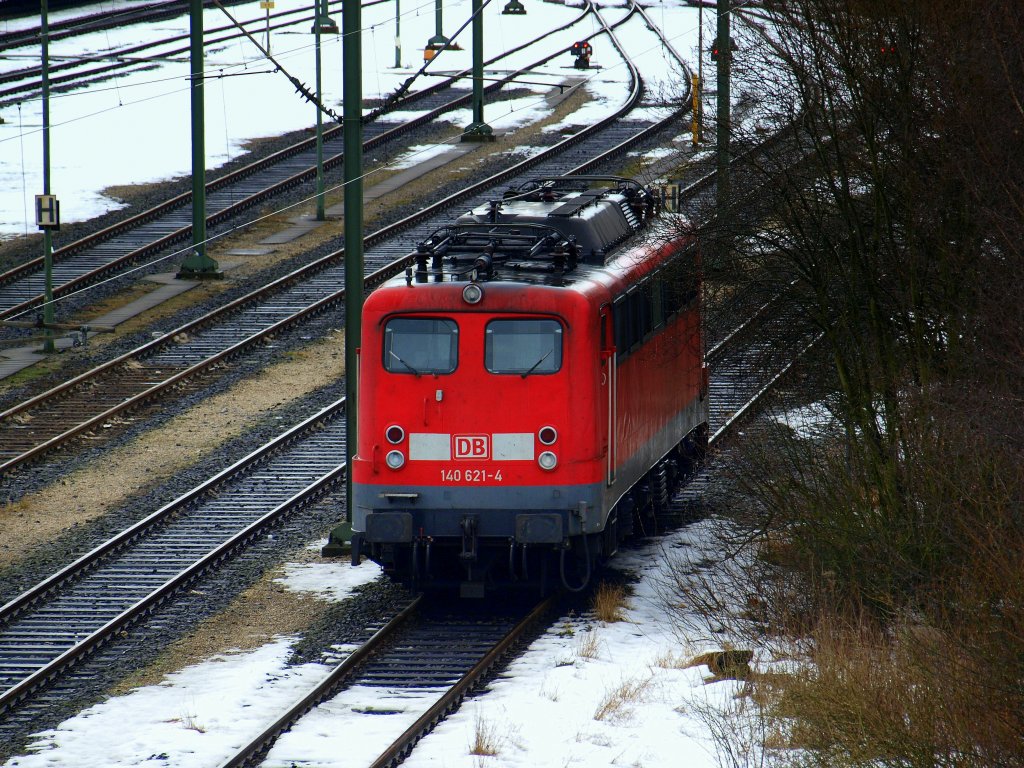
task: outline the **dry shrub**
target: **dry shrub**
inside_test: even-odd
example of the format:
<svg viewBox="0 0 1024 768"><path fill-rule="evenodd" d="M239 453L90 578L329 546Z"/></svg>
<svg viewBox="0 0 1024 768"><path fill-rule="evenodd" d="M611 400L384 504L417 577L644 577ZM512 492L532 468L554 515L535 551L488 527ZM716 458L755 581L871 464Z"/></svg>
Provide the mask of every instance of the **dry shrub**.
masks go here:
<svg viewBox="0 0 1024 768"><path fill-rule="evenodd" d="M196 716L186 712L182 714L181 718L179 720L185 729L195 731L199 733L206 733L206 728L197 722Z"/></svg>
<svg viewBox="0 0 1024 768"><path fill-rule="evenodd" d="M689 665L689 659L687 655L682 653L671 650L663 650L653 659L652 666L663 669L686 669Z"/></svg>
<svg viewBox="0 0 1024 768"><path fill-rule="evenodd" d="M607 623L623 621L625 617L626 590L623 586L601 583L594 594L592 602L596 618L600 621Z"/></svg>
<svg viewBox="0 0 1024 768"><path fill-rule="evenodd" d="M695 717L703 723L706 732L715 746L715 754L719 765L723 768L753 768L767 765L769 754L779 740L777 734L768 729L772 727L767 721L761 708L750 697L734 697L726 703L694 700L678 711Z"/></svg>
<svg viewBox="0 0 1024 768"><path fill-rule="evenodd" d="M814 635L814 654L809 663L790 669L788 674L754 678L754 699L764 710L769 732L786 735L772 740L772 745L782 747L773 754L773 764L799 766L962 766L966 768L1020 764L1022 719L1020 710L1007 710L1011 702L998 691L1014 685L997 677L963 640L937 629L907 620L886 629L831 619L822 623Z"/></svg>
<svg viewBox="0 0 1024 768"><path fill-rule="evenodd" d="M785 733L788 750L772 751L771 762L781 765L980 768L1024 764L1024 575L1019 554L1024 550L1024 521L1020 514L1024 486L1017 447L1005 436L1021 433L1019 422L1003 416L998 430L978 406L936 389L914 405L913 417L900 424L906 448L896 469L902 501L854 491L853 473L821 462L804 466L805 492L785 508L784 549L777 546L779 530L773 531L772 557L758 561L769 588L759 588L765 625L781 632L778 642L801 650L801 665L788 675L754 680L755 699L765 707L774 732ZM847 504L829 509L845 492ZM806 467L815 466L820 473L812 477Z"/></svg>
<svg viewBox="0 0 1024 768"><path fill-rule="evenodd" d="M587 632L578 639L576 650L576 654L578 658L591 660L596 658L599 654L600 645L597 633L593 632Z"/></svg>
<svg viewBox="0 0 1024 768"><path fill-rule="evenodd" d="M497 725L488 721L478 711L475 721L474 736L469 748L469 754L477 756L495 756L499 754L501 745L503 740L498 731Z"/></svg>
<svg viewBox="0 0 1024 768"><path fill-rule="evenodd" d="M640 701L651 681L650 678L633 678L622 681L619 686L606 692L594 714L594 719L600 721L626 718L630 714L629 705Z"/></svg>
<svg viewBox="0 0 1024 768"><path fill-rule="evenodd" d="M835 425L810 436L757 433L740 473L744 504L729 504L742 535L715 570L681 562L672 575L678 586L668 605L698 615L709 630L759 647L770 642L798 658L787 674L750 682L769 719L773 743L794 747L772 751L768 761L782 765L981 768L1024 765L1024 425L1024 304L1018 299L1022 235L1021 85L1024 75L1020 46L1024 7L1020 0L992 0L987 3L802 0L763 6L775 21L771 55L778 65L746 70L803 110L801 130L815 137L813 154L766 185L766 218L749 217L764 232L765 273L797 278L794 302L824 336L803 367L802 397L827 404ZM722 259L720 279L744 285L749 272ZM885 61L870 53L880 38L893 44ZM985 106L986 126L977 128L978 108L964 109L965 102ZM950 58L952 49L979 53ZM753 62L754 45L740 58Z"/></svg>

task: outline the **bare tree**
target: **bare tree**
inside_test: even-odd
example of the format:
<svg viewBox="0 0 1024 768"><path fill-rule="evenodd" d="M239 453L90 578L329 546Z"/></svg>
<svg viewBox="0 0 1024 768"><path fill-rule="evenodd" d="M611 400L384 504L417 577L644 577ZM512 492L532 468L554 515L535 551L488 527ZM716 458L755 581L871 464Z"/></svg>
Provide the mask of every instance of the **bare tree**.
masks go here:
<svg viewBox="0 0 1024 768"><path fill-rule="evenodd" d="M739 91L757 96L736 123L737 168L728 212L697 211L697 235L716 244L707 263L709 283L725 295L757 284L766 292L784 291L804 322L823 335L814 361L805 367L807 397L827 406L834 421L813 438L770 426L758 434L741 463L743 524L758 556L749 560L750 589L731 581L744 612L733 628L752 637L765 630L807 653L812 665L762 689L765 705L801 753L781 751L778 762L814 765L1012 765L1024 763L1024 575L1018 561L1024 544L1024 303L1016 298L1024 235L1024 5L1016 0L778 0L737 21L746 29L735 57ZM684 585L692 604L720 607L722 594L712 583ZM744 155L763 138L763 128L782 129L778 140ZM693 594L704 586L712 601Z"/></svg>

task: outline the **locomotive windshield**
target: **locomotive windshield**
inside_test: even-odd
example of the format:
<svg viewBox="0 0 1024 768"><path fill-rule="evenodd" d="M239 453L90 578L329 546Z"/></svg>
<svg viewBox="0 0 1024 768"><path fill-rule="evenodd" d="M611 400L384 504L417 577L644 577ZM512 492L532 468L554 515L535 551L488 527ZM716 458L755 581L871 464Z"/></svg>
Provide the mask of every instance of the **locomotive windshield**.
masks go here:
<svg viewBox="0 0 1024 768"><path fill-rule="evenodd" d="M384 334L383 363L386 370L393 373L426 374L447 374L455 371L458 360L458 328L454 320L435 318L394 318L386 324Z"/></svg>
<svg viewBox="0 0 1024 768"><path fill-rule="evenodd" d="M558 321L546 319L524 319L520 320L494 320L487 324L485 339L485 366L489 372L499 374L518 374L524 377L531 374L551 374L560 370L562 363L562 327Z"/></svg>

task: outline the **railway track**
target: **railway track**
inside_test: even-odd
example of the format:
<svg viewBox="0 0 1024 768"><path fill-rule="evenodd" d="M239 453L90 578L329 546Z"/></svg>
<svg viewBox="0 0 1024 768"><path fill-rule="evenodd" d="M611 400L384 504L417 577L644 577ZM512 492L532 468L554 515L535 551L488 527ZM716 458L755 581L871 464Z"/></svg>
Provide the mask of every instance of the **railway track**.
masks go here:
<svg viewBox="0 0 1024 768"><path fill-rule="evenodd" d="M5 473L127 413L157 400L173 389L212 370L214 366L237 357L269 337L280 334L342 304L345 294L336 287L344 284L344 253L340 250L219 309L0 414L0 474ZM366 287L370 288L406 267L413 247L446 221L445 212L455 205L469 206L481 204L495 194L499 185L515 184L534 176L584 172L658 131L676 116L659 121L622 119L640 101L643 91L639 75L633 68L632 90L626 104L611 116L539 154L365 238Z"/></svg>
<svg viewBox="0 0 1024 768"><path fill-rule="evenodd" d="M71 61L55 61L48 66L49 81L54 90L69 89L110 78L130 68L149 65L154 61L189 54L189 34L181 34L155 40L150 40L91 56L77 56ZM137 8L104 11L73 19L61 20L48 24L49 40L54 42L131 24L138 24L185 16L181 2L160 2ZM30 98L37 97L41 91L41 66L31 66L0 72L0 84L10 84L0 88L0 108ZM0 34L0 51L24 47L36 48L39 44L41 27ZM309 8L273 12L270 18L272 31L292 26L309 24L314 18ZM229 24L204 30L204 47L223 45L244 36L234 25ZM267 29L266 16L241 21L245 27ZM245 0L235 0L221 3L226 6L241 4ZM369 0L364 7L378 4L386 0ZM340 13L340 3L336 3L336 11Z"/></svg>
<svg viewBox="0 0 1024 768"><path fill-rule="evenodd" d="M296 459L297 453L282 453L280 458L254 457L251 466L238 467L238 477L217 476L202 487L205 492L216 490L215 508L228 510L226 518L221 520L220 536L212 534L207 538L206 552L200 555L200 546L190 554L199 570L169 586L168 580L154 588L155 577L149 584L119 557L138 558L144 572L181 541L198 542L204 538L185 529L169 539L159 539L165 528L180 519L213 517L214 513L205 510L193 516L190 509L178 508L167 513L171 521L153 521L151 532L133 531L118 537L123 542L152 542L127 548L123 555L101 547L98 555L78 573L73 566L39 586L34 597L22 596L0 610L0 672L5 682L11 675L4 666L8 647L13 647L15 656L23 668L29 663L19 655L31 652L48 654L66 668L82 659L117 632L154 610L177 589L228 556L258 529L255 521L238 533L239 524L232 516L244 516L239 507L253 506L254 497L260 497L260 512L273 502L264 499L265 486L253 483L253 478L281 484L282 467L299 473L298 486L307 483L304 489L284 488L284 496L312 498L343 477L344 468L337 458L344 454L343 420L337 418L345 405L337 403L322 414L288 433L288 451L306 452L305 444L327 446L325 455L312 451L315 479L302 481L303 461ZM769 338L746 332L746 326L728 334L709 353L709 364L712 368L711 402L723 404L712 408L712 436L717 444L787 369L767 370L763 364L765 350L778 346ZM56 601L67 600L62 605L87 608L87 613L94 614L96 604L105 603L113 610L123 606L116 599L96 600L96 594L117 594L121 589L104 580L106 576L125 574L129 584L136 582L150 590L144 598L133 595L132 609L143 606L122 621L108 618L94 638L87 643L64 650L53 647L54 627L74 627L74 633L83 634L89 629L74 623L63 608L38 608L45 594L45 605L57 605ZM0 695L0 711L17 707L7 716L32 717L38 704L32 704L59 671L43 672L38 669ZM391 765L408 751L413 743L449 710L472 683L456 684L462 691L449 701L439 702L372 764ZM298 706L279 720L280 729L287 728L303 712L329 693L313 692ZM270 728L250 745L255 755L264 751L277 735ZM783 339L789 333L787 320L766 306L760 312L772 318ZM7 631L12 626L23 627L11 646L6 645ZM402 269L407 257L390 262L389 270ZM244 765L249 756L240 756L226 765ZM507 641L499 638L484 644L507 646ZM15 624L33 616L37 616L37 623ZM87 578L101 586L90 589L86 587ZM288 504L281 504L281 515L290 513ZM331 426L336 422L342 426L340 435ZM111 634L102 635L108 625L115 628ZM178 562L179 573L190 572L191 566L182 571ZM699 476L694 482L696 488L702 482ZM45 621L57 622L46 629ZM436 666L436 660L424 663ZM222 544L211 540L221 538Z"/></svg>
<svg viewBox="0 0 1024 768"><path fill-rule="evenodd" d="M356 764L382 768L399 764L423 736L461 704L462 700L545 620L555 604L551 597L530 608L507 615L492 613L480 617L466 611L451 616L434 606L427 612L419 610L422 598L393 619L370 640L336 666L325 679L229 759L220 764L224 768L258 765L273 747L279 752L277 759L287 761L288 744L274 747L279 737L319 704L361 688L386 708L390 700L403 708L403 722L417 718L389 743L374 744L366 739L350 746L349 758ZM351 728L358 729L358 718L368 716L350 711Z"/></svg>
<svg viewBox="0 0 1024 768"><path fill-rule="evenodd" d="M192 231L191 190L82 239L53 251L53 297L58 300L118 273L177 244L191 242ZM228 223L255 206L316 178L316 138L312 137L206 184L207 227L211 228ZM467 74L465 70L418 91L365 117L363 153L367 153L401 139L409 133L470 102L471 93L454 88ZM42 305L45 280L44 259L39 256L0 274L0 320L19 317ZM343 166L343 129L338 125L323 131L324 172ZM588 4L574 20L485 62L488 66L580 23L592 10ZM565 51L557 48L537 61L485 86L485 93L493 94L525 72L541 66ZM414 105L425 111L423 115L397 125L381 120L387 113Z"/></svg>
<svg viewBox="0 0 1024 768"><path fill-rule="evenodd" d="M97 10L90 5L83 14L71 17L50 19L48 25L50 37L53 41L80 36L89 33L113 28L127 24L150 22L182 15L181 3L174 0L162 0L158 2L141 3L133 7L109 8L101 8ZM38 45L42 27L38 24L39 13L32 15L33 23L24 25L15 30L0 32L0 51L21 47ZM236 5L245 0L226 0L224 5Z"/></svg>
<svg viewBox="0 0 1024 768"><path fill-rule="evenodd" d="M188 493L160 509L0 608L0 714L6 712L103 645L119 632L154 611L173 594L218 565L265 530L331 491L344 479L345 434L344 401L340 401L293 428ZM34 715L31 707L19 712L19 717ZM45 697L36 705L53 705Z"/></svg>

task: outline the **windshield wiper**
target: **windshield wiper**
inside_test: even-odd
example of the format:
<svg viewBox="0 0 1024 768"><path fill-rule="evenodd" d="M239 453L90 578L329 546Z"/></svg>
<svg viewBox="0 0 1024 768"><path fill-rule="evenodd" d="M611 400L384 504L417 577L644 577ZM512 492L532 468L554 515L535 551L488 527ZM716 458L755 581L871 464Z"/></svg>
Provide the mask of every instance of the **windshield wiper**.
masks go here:
<svg viewBox="0 0 1024 768"><path fill-rule="evenodd" d="M413 373L418 376L422 375L420 372L399 356L395 353L389 349L389 354L397 360L403 365L407 368Z"/></svg>
<svg viewBox="0 0 1024 768"><path fill-rule="evenodd" d="M528 370L521 374L522 378L526 378L530 374L542 363L550 356L553 348L547 351L542 357L531 366Z"/></svg>

